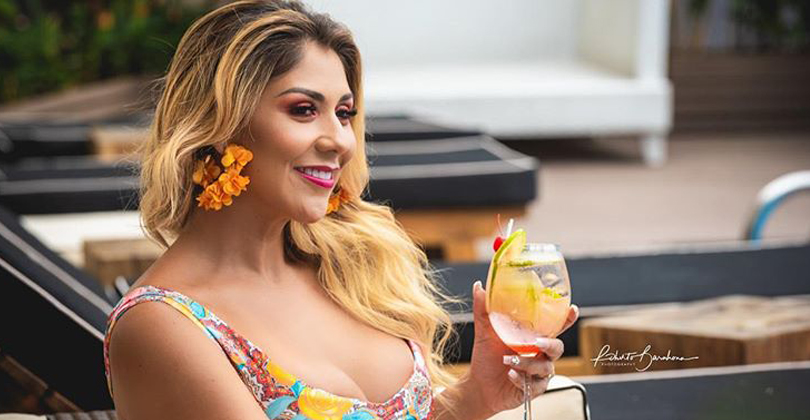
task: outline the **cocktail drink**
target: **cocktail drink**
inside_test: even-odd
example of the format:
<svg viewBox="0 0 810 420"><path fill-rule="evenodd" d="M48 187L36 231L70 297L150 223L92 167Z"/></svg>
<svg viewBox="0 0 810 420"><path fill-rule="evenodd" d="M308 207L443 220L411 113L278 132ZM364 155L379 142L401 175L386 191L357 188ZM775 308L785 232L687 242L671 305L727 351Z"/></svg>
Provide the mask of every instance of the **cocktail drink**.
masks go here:
<svg viewBox="0 0 810 420"><path fill-rule="evenodd" d="M509 220L508 236L498 247L489 267L486 289L487 293L486 307L492 326L505 345L522 356L532 357L538 354L536 339L540 337L556 337L564 326L569 310L571 299L569 278L563 256L556 245L543 243L526 243L526 232L520 229L510 233L513 220ZM524 418L531 415L529 380L525 378Z"/></svg>
<svg viewBox="0 0 810 420"><path fill-rule="evenodd" d="M556 246L551 244L526 243L522 248L516 258L505 261L501 259L500 264L491 264L487 287L487 308L493 327L504 343L518 354L531 357L537 355L536 339L540 337L555 337L565 323L570 304L570 287L564 259Z"/></svg>

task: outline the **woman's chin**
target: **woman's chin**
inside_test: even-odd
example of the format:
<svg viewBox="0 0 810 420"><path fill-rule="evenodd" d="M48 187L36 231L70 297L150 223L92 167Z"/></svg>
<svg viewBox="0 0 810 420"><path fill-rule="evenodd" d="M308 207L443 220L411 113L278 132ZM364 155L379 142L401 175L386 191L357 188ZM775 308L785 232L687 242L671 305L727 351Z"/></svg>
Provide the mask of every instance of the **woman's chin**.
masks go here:
<svg viewBox="0 0 810 420"><path fill-rule="evenodd" d="M322 219L326 216L326 207L312 206L305 209L299 214L299 218L295 219L299 222L303 224L309 224L314 223Z"/></svg>

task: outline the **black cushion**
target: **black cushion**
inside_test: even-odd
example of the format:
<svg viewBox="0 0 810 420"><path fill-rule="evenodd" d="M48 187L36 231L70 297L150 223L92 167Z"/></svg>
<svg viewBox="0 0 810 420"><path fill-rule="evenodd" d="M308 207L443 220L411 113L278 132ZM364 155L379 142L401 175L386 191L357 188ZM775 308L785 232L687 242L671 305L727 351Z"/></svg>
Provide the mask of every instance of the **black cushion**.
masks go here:
<svg viewBox="0 0 810 420"><path fill-rule="evenodd" d="M807 385L810 381L810 364L805 362L786 364L766 364L703 369L688 369L673 371L626 375L608 375L591 381L583 380L590 410L599 420L633 420L660 419L665 420L688 419L806 419L810 413L810 400L807 396Z"/></svg>
<svg viewBox="0 0 810 420"><path fill-rule="evenodd" d="M0 127L0 136L3 140L4 146L0 155L0 160L8 162L22 158L34 156L75 155L85 155L92 152L92 146L89 140L90 126L84 123L49 123L2 123Z"/></svg>
<svg viewBox="0 0 810 420"><path fill-rule="evenodd" d="M112 406L106 387L102 346L107 317L115 303L115 297L107 297L97 281L57 255L25 230L18 222L16 215L0 206L0 316L4 321L0 327L0 347L53 388L84 409L105 409Z"/></svg>
<svg viewBox="0 0 810 420"><path fill-rule="evenodd" d="M92 153L93 147L90 137L91 130L94 125L120 124L130 126L144 126L148 124L152 116L151 110L144 112L127 112L119 115L93 119L77 119L57 114L39 114L35 112L31 113L27 116L7 117L0 123L0 162L11 162L28 157L57 156L80 156Z"/></svg>
<svg viewBox="0 0 810 420"><path fill-rule="evenodd" d="M370 200L385 203L396 209L416 209L482 206L524 205L536 198L537 192L539 164L537 160L509 149L487 135L477 136L368 143L371 178L366 197Z"/></svg>
<svg viewBox="0 0 810 420"><path fill-rule="evenodd" d="M60 157L45 157L21 159L16 162L0 165L0 203L18 214L39 214L133 209L137 209L138 188L137 165L124 161L113 163L104 162L92 156L64 156Z"/></svg>
<svg viewBox="0 0 810 420"><path fill-rule="evenodd" d="M445 138L473 136L483 134L481 131L459 127L449 127L416 119L407 115L401 114L402 115L368 116L366 124L366 137L367 141L390 141L436 139Z"/></svg>

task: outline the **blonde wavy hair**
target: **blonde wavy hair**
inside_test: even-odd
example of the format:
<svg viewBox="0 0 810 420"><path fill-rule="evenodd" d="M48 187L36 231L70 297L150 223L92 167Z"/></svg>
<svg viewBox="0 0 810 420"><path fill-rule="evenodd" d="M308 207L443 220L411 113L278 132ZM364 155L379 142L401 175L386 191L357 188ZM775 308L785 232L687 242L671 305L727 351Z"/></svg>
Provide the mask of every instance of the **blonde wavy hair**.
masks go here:
<svg viewBox="0 0 810 420"><path fill-rule="evenodd" d="M140 213L145 234L168 249L169 240L179 235L193 209L197 187L191 182L195 155L217 144L223 144L244 132L266 85L295 66L302 57L304 43L314 41L331 49L340 57L358 112L351 125L357 140L356 153L343 170L338 187L346 191L351 198L339 210L310 225L291 221L284 227L285 257L292 261L312 264L317 267L320 284L336 302L357 318L387 333L419 342L425 351L428 370L435 388L448 387L458 379L445 367L446 346L457 337L448 312L442 305L462 303L456 298L445 294L437 283L438 275L431 267L423 250L412 241L389 207L364 201L360 196L370 180L365 145L365 132L360 53L349 30L326 14L312 12L301 2L289 0L250 0L231 3L210 12L195 22L182 37L166 75L160 81L161 89L148 139L140 146ZM448 398L448 393L438 393L437 399Z"/></svg>

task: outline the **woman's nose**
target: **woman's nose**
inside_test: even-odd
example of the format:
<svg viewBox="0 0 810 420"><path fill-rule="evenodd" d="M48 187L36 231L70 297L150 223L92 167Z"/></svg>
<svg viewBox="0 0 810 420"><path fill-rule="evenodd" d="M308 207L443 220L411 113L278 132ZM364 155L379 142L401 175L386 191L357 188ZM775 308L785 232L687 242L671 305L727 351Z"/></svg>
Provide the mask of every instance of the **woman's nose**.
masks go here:
<svg viewBox="0 0 810 420"><path fill-rule="evenodd" d="M329 119L329 122L325 123L324 131L318 142L318 148L322 151L333 151L342 154L350 150L355 140L354 132L350 125L343 125L339 118L335 116Z"/></svg>

